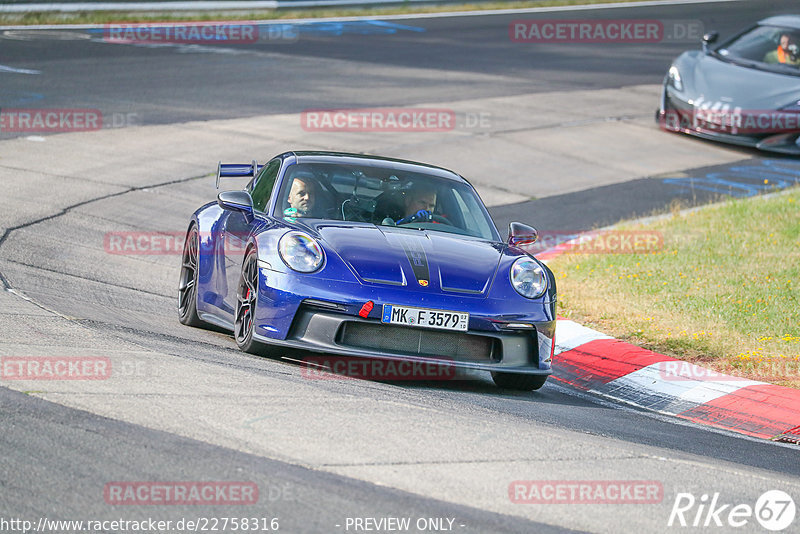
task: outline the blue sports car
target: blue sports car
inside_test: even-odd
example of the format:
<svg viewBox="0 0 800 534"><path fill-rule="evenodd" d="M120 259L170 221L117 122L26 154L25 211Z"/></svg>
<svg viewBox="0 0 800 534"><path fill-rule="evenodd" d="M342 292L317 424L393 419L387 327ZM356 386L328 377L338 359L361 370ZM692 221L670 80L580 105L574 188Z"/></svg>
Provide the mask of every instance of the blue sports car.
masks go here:
<svg viewBox="0 0 800 534"><path fill-rule="evenodd" d="M179 285L179 321L190 326L215 326L232 332L238 346L246 352L275 356L297 349L346 357L397 360L490 371L497 386L530 391L542 387L551 372L556 320L556 289L552 271L522 249L538 238L534 228L512 222L505 243L473 187L457 173L431 165L380 157L328 152L286 152L264 164L220 164L216 178L252 176L245 190L223 192L192 215L185 241Z"/></svg>

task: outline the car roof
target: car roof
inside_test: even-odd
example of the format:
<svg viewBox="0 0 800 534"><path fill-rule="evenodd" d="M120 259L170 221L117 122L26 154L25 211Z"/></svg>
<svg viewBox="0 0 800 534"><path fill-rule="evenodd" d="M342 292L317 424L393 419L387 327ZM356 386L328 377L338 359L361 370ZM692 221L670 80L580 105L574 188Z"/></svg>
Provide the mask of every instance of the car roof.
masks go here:
<svg viewBox="0 0 800 534"><path fill-rule="evenodd" d="M781 26L794 29L800 29L800 15L779 15L775 16L769 17L758 22L759 25L766 25Z"/></svg>
<svg viewBox="0 0 800 534"><path fill-rule="evenodd" d="M460 182L466 182L466 180L458 174L445 168L418 162L379 156L343 152L321 151L293 151L292 153L297 159L297 163L324 163L366 165L394 168L400 171L424 173Z"/></svg>

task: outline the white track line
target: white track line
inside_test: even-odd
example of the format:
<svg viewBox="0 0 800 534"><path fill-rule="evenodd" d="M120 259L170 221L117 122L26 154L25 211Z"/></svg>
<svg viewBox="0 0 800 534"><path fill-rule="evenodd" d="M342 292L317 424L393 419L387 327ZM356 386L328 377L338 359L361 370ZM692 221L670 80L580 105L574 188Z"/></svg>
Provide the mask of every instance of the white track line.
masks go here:
<svg viewBox="0 0 800 534"><path fill-rule="evenodd" d="M569 320L558 319L557 324L556 346L555 353L557 354L568 351L594 340L603 339L613 339L612 337Z"/></svg>

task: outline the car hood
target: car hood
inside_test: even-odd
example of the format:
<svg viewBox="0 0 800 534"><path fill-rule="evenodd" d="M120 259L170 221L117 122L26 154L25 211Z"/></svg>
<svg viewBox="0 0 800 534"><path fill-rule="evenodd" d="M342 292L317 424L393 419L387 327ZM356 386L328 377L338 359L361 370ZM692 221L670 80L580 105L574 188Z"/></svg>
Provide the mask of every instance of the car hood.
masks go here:
<svg viewBox="0 0 800 534"><path fill-rule="evenodd" d="M742 66L719 59L711 55L697 53L687 57L678 66L690 97L695 101L700 100L703 105L711 102L711 106L719 102L723 105L728 104L731 108L740 107L744 110L756 110L761 111L774 110L796 102L800 97L800 77L770 72Z"/></svg>
<svg viewBox="0 0 800 534"><path fill-rule="evenodd" d="M323 244L341 257L364 283L374 283L413 288L465 294L487 295L505 248L503 244L435 232L374 226L370 224L358 225L331 224L331 222L314 224L314 229L322 239Z"/></svg>

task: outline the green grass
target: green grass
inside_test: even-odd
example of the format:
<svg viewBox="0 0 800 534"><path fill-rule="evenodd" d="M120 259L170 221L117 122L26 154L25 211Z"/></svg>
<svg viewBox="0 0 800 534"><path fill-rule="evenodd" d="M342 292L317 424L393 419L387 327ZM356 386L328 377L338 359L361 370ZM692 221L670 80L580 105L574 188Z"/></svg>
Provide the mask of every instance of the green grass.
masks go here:
<svg viewBox="0 0 800 534"><path fill-rule="evenodd" d="M0 25L81 24L97 24L127 22L157 22L239 20L270 20L310 18L378 16L415 13L432 13L479 10L512 9L573 5L588 5L602 3L625 3L637 0L530 0L526 1L493 1L472 3L422 4L411 4L380 7L324 8L295 9L192 12L89 12L67 13L36 12L20 14L6 13L0 14Z"/></svg>
<svg viewBox="0 0 800 534"><path fill-rule="evenodd" d="M551 266L557 278L559 293L559 314L593 326L609 334L650 349L701 364L724 373L800 387L800 191L796 190L770 197L729 201L682 215L676 214L648 225L627 226L620 229L661 233L663 249L639 254L567 254L553 260Z"/></svg>

